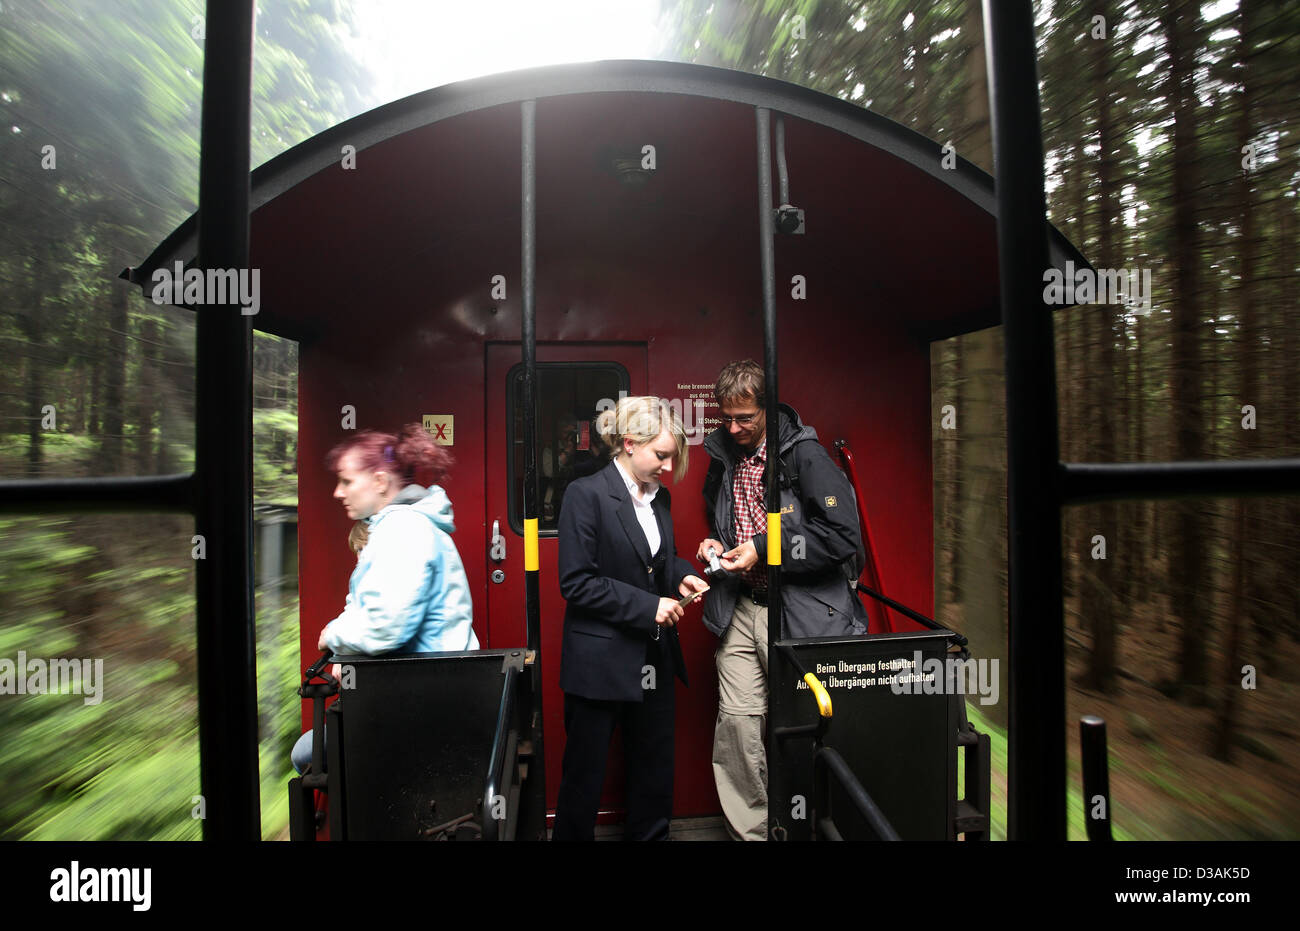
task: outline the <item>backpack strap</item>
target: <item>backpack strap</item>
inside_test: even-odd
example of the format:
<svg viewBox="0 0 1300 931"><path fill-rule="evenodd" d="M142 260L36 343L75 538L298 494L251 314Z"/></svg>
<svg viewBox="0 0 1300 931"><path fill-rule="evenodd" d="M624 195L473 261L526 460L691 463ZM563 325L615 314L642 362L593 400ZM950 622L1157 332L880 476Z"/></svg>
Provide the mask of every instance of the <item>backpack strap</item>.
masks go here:
<svg viewBox="0 0 1300 931"><path fill-rule="evenodd" d="M802 442L820 442L809 437L793 443L786 455L780 457L778 461L779 483L784 487L788 487L802 506L802 491L799 481L799 472L796 451ZM865 541L860 539L856 553L846 559L842 565L843 570L851 586L856 588L856 583L866 565ZM857 514L856 493L850 482L849 489L854 513Z"/></svg>

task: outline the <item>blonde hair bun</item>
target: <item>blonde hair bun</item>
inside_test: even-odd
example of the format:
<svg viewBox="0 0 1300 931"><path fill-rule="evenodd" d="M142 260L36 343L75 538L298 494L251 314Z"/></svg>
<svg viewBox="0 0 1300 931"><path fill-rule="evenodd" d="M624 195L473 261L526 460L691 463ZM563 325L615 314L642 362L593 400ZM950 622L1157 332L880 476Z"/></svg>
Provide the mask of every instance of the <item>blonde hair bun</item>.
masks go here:
<svg viewBox="0 0 1300 931"><path fill-rule="evenodd" d="M655 396L622 397L614 408L602 411L595 420L595 428L602 439L611 447L612 455L617 456L623 451L624 440L629 439L636 445L641 446L654 441L666 428L676 444L674 481L679 481L688 468L688 444L684 426L680 416L666 400Z"/></svg>

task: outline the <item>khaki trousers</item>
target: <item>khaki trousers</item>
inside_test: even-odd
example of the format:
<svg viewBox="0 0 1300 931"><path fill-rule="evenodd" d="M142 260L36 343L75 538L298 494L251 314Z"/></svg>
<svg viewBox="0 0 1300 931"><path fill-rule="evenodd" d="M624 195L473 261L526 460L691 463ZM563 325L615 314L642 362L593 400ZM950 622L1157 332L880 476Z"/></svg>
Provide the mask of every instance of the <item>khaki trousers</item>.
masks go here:
<svg viewBox="0 0 1300 931"><path fill-rule="evenodd" d="M767 671L767 608L756 605L749 597L740 594L729 627L725 632L716 655L719 690L719 709L715 729L713 764L715 782L728 832L734 840L767 840L767 771L765 735L768 694Z"/></svg>

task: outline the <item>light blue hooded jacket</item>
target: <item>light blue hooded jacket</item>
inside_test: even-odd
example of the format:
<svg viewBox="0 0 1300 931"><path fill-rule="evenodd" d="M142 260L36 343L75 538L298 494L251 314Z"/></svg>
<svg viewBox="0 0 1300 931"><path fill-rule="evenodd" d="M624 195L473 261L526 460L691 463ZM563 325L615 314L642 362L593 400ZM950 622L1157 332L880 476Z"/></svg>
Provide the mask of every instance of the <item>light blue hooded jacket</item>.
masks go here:
<svg viewBox="0 0 1300 931"><path fill-rule="evenodd" d="M345 608L325 629L325 643L332 652L366 654L462 651L480 649L472 627L472 601L461 559L450 535L455 529L450 501L441 486L406 485L389 505L368 519L369 537L350 579Z"/></svg>

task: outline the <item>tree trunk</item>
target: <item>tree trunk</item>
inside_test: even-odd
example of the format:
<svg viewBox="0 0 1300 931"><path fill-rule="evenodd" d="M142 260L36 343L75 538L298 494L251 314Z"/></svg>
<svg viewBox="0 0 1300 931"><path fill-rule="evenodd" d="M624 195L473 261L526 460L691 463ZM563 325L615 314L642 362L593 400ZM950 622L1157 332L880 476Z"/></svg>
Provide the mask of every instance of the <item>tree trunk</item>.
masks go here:
<svg viewBox="0 0 1300 931"><path fill-rule="evenodd" d="M114 277L109 285L107 326L109 330L108 351L104 359L105 371L105 389L103 407L103 427L101 441L101 474L110 475L121 473L124 465L123 456L124 418L127 354L128 303L126 289L130 286ZM121 261L115 267L123 267Z"/></svg>
<svg viewBox="0 0 1300 931"><path fill-rule="evenodd" d="M986 61L982 25L982 7L978 0L967 0L962 25L962 32L966 50L965 67L966 74L962 137L958 153L988 173L993 172L993 153L989 118Z"/></svg>
<svg viewBox="0 0 1300 931"><path fill-rule="evenodd" d="M43 291L45 286L44 272L38 268L33 276L37 282L31 308L17 316L26 343L26 354L24 404L28 430L28 443L25 469L27 477L34 478L42 474L44 467L42 408L48 402L46 384L46 360L42 357L45 350L45 336Z"/></svg>
<svg viewBox="0 0 1300 931"><path fill-rule="evenodd" d="M1172 396L1171 411L1174 435L1174 459L1202 460L1204 451L1199 340L1201 326L1197 212L1197 102L1194 83L1195 56L1198 46L1199 7L1190 3L1162 10L1161 16L1170 70L1166 86L1174 110L1171 249L1176 278L1173 312ZM1182 621L1178 692L1191 704L1204 704L1207 679L1206 641L1210 631L1207 621L1210 606L1207 600L1205 527L1196 502L1184 502L1177 509L1177 542L1172 555L1173 614Z"/></svg>
<svg viewBox="0 0 1300 931"><path fill-rule="evenodd" d="M137 390L135 459L137 473L144 475L151 474L156 464L153 433L160 414L159 408L162 402L160 360L161 353L159 329L156 319L146 318L141 321L141 358Z"/></svg>
<svg viewBox="0 0 1300 931"><path fill-rule="evenodd" d="M1004 448L1005 437L1000 428L998 409L1004 398L1003 358L1000 328L992 328L961 337L965 343L963 364L967 371L959 429L963 461L962 536L958 538L960 575L958 582L966 630L974 656L982 658L1000 657L1000 675L1004 678L1007 669L1005 611L1000 575L1007 556L1003 539L1006 524ZM999 725L1006 725L1007 705L1001 701L985 710ZM1002 681L999 694L1005 695L1006 681Z"/></svg>
<svg viewBox="0 0 1300 931"><path fill-rule="evenodd" d="M1093 637L1088 668L1082 680L1085 687L1104 692L1114 691L1116 665L1114 583L1114 563L1127 557L1119 546L1114 502L1103 502L1086 509L1094 520L1082 535L1084 551L1080 608L1082 619ZM1099 196L1097 208L1097 254L1101 268L1115 268L1114 230L1119 212L1113 113L1107 77L1110 63L1109 42L1092 41L1092 82L1096 90L1096 120L1099 151L1097 170ZM1115 422L1115 395L1114 322L1120 315L1119 309L1104 303L1082 309L1091 320L1093 351L1090 430L1089 459L1101 462L1116 461ZM1088 19L1100 14L1110 21L1105 3L1093 0Z"/></svg>
<svg viewBox="0 0 1300 931"><path fill-rule="evenodd" d="M1279 226L1281 233L1277 257L1278 273L1282 276L1281 327L1283 349L1272 354L1280 361L1281 372L1279 380L1283 387L1280 409L1283 413L1283 428L1286 455L1300 457L1300 412L1296 409L1300 400L1300 327L1295 326L1294 311L1300 304L1300 290L1295 272L1297 228L1294 199L1279 196L1275 200L1281 215ZM1285 500L1280 575L1283 585L1279 615L1292 637L1300 643L1300 586L1295 583L1300 577L1300 544L1296 537L1296 528L1300 527L1300 497L1292 495ZM1269 628L1271 622L1266 620L1256 631Z"/></svg>

